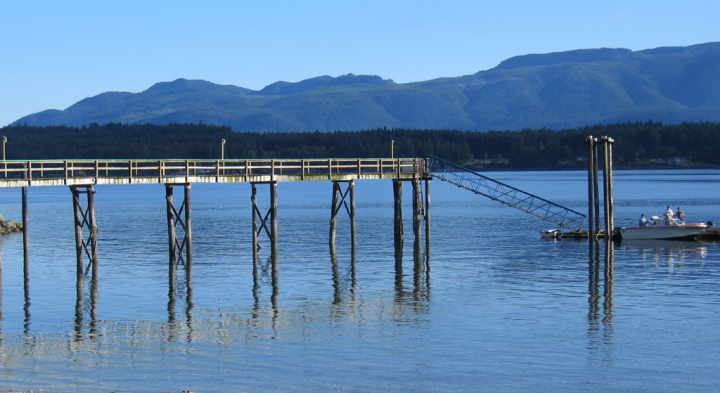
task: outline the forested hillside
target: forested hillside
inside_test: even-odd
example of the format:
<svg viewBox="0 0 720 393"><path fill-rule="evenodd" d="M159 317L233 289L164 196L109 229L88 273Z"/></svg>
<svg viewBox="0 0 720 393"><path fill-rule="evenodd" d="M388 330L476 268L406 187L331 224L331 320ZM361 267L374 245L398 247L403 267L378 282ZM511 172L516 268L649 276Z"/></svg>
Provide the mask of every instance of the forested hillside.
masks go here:
<svg viewBox="0 0 720 393"><path fill-rule="evenodd" d="M150 124L95 124L85 127L50 126L46 127L22 126L8 126L0 129L7 138L7 159L18 160L45 159L220 159L221 139L226 139L225 158L364 158L389 157L392 139L395 145L395 157L415 157L430 154L472 167L486 169L546 169L583 168L585 164L581 159L587 155L584 140L589 134L598 137L606 135L615 138L614 159L615 167L692 166L720 166L720 123L686 123L670 125L654 122L635 122L561 130L531 129L516 131L468 132L450 130L378 129L354 132L257 133L253 132L234 132L229 127L191 124L154 125Z"/></svg>
<svg viewBox="0 0 720 393"><path fill-rule="evenodd" d="M720 43L707 43L693 46L659 48L640 51L605 48L520 56L506 60L494 68L469 75L402 84L377 76L347 74L338 77L322 76L293 83L277 82L257 91L230 85L219 85L207 81L179 79L171 82L160 82L139 93L107 92L84 99L63 110L51 109L23 117L13 124L82 126L94 123L150 123L154 124L201 123L227 126L236 131L322 131L370 129L380 127L413 129L512 130L547 127L557 129L596 124L653 120L676 124L686 121L720 121Z"/></svg>

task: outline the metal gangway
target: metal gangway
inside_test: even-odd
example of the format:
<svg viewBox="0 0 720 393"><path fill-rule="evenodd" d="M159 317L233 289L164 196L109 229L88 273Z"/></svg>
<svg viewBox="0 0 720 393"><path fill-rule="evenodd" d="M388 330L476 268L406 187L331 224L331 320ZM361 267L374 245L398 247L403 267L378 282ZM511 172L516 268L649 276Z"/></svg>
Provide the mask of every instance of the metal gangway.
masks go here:
<svg viewBox="0 0 720 393"><path fill-rule="evenodd" d="M518 209L577 232L581 230L586 217L585 215L542 198L528 193L443 159L428 154L427 170L431 176L469 190L504 204Z"/></svg>

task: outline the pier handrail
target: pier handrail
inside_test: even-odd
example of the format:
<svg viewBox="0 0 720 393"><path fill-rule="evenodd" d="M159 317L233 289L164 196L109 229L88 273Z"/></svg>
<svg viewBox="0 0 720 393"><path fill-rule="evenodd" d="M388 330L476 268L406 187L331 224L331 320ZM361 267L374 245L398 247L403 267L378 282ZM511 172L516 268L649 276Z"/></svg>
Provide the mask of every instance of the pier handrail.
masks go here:
<svg viewBox="0 0 720 393"><path fill-rule="evenodd" d="M0 187L40 186L86 184L166 183L197 182L255 182L309 180L339 180L369 178L409 178L422 176L425 166L425 158L321 158L317 159L154 159L81 159L59 160L0 160L3 164L0 168Z"/></svg>
<svg viewBox="0 0 720 393"><path fill-rule="evenodd" d="M427 170L433 177L456 185L504 204L518 209L574 231L580 231L586 219L586 215L560 205L540 197L495 180L476 172L435 156L428 155Z"/></svg>

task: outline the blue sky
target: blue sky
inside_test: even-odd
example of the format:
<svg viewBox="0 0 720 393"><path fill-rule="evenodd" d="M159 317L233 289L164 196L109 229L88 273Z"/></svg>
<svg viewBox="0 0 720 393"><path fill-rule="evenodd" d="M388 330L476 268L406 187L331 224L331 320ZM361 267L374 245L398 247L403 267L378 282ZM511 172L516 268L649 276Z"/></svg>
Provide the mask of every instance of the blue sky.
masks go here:
<svg viewBox="0 0 720 393"><path fill-rule="evenodd" d="M350 1L96 1L4 1L0 5L0 127L23 116L47 109L63 109L84 98L108 91L141 92L157 82L186 78L257 89L280 80L294 82L321 75L374 74L402 83L465 75L492 68L505 59L516 55L605 47L639 50L663 46L684 46L720 40L720 1L708 1L552 1L448 1Z"/></svg>

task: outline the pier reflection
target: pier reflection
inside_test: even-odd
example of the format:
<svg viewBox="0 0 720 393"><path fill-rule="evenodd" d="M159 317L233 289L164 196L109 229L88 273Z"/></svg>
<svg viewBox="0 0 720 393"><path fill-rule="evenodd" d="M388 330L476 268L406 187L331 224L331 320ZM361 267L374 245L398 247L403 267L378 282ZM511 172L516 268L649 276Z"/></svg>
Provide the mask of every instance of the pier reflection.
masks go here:
<svg viewBox="0 0 720 393"><path fill-rule="evenodd" d="M257 320L261 318L262 314L261 298L260 293L262 280L266 286L269 283L272 289L270 298L272 313L272 330L276 329L280 312L278 304L279 290L278 267L278 262L276 254L273 254L261 262L256 256L253 260L253 296L254 302L251 316L252 320Z"/></svg>
<svg viewBox="0 0 720 393"><path fill-rule="evenodd" d="M98 289L99 285L97 275L89 279L90 283L89 293L86 294L84 288L86 278L82 275L78 275L76 281L76 293L75 316L74 324L75 334L75 341L80 341L83 339L85 326L84 322L85 314L89 315L90 321L88 325L87 337L91 340L96 340L98 333L97 304L98 302Z"/></svg>
<svg viewBox="0 0 720 393"><path fill-rule="evenodd" d="M356 291L357 280L356 279L356 256L354 248L351 249L349 268L343 268L345 274L341 273L340 263L333 247L330 251L330 259L332 272L333 292L332 313L334 318L345 314L344 303L348 303L349 309L354 310L357 304ZM343 294L349 294L349 299L343 300Z"/></svg>
<svg viewBox="0 0 720 393"><path fill-rule="evenodd" d="M613 318L614 312L613 296L614 264L614 245L613 241L603 242L596 239L591 239L589 249L589 295L588 302L589 306L588 317L588 333L589 343L588 348L594 351L602 350L604 360L612 347L614 336ZM604 254L604 268L602 272L602 297L601 293L601 250ZM602 298L602 317L600 306Z"/></svg>
<svg viewBox="0 0 720 393"><path fill-rule="evenodd" d="M394 304L396 317L403 317L406 313L406 307L411 307L413 312L420 315L429 313L430 287L430 267L429 258L419 253L414 253L413 262L413 284L412 289L406 289L403 283L403 272L402 259L397 259L397 252L396 255L395 290Z"/></svg>
<svg viewBox="0 0 720 393"><path fill-rule="evenodd" d="M168 302L167 310L168 314L168 321L167 325L168 331L166 335L168 341L175 341L178 331L180 331L176 317L176 297L185 295L184 309L186 333L185 342L193 342L193 310L194 306L193 299L192 274L192 262L188 260L184 264L184 278L178 281L177 268L178 265L171 263L169 269Z"/></svg>
<svg viewBox="0 0 720 393"><path fill-rule="evenodd" d="M24 332L27 336L30 332L31 320L30 305L31 307L30 294L30 285L29 266L29 262L27 257L27 253L25 253L25 259L23 271L24 277L24 283L23 287L24 295Z"/></svg>

